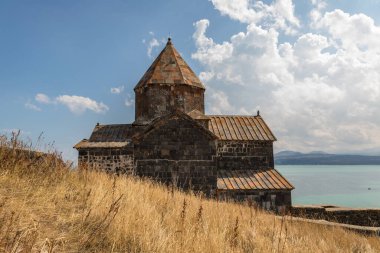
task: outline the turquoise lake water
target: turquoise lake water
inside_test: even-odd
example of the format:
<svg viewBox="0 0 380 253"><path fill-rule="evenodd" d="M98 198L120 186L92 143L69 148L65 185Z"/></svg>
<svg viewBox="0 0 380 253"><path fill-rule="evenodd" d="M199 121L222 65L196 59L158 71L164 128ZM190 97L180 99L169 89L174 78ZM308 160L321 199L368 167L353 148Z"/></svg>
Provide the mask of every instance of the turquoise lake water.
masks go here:
<svg viewBox="0 0 380 253"><path fill-rule="evenodd" d="M292 204L328 204L349 207L380 208L380 165L276 165L275 168L291 182L296 187L292 192Z"/></svg>

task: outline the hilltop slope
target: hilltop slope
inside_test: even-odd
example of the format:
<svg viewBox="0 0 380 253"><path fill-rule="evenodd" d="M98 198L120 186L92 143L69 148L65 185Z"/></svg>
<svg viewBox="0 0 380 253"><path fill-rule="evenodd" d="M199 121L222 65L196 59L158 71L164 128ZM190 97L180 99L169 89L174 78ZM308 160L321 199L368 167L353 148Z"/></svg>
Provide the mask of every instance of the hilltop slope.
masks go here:
<svg viewBox="0 0 380 253"><path fill-rule="evenodd" d="M359 155L341 154L331 154L323 152L317 152L305 153L290 151L283 151L275 154L274 158L275 160L275 164L282 165L380 165L380 156Z"/></svg>
<svg viewBox="0 0 380 253"><path fill-rule="evenodd" d="M0 252L164 252L380 252L380 242L378 238L365 237L339 229L275 219L272 215L256 210L245 205L212 201L190 194L186 194L175 189L162 186L147 180L142 180L124 176L116 177L102 173L90 172L80 172L67 168L63 163L56 163L54 156L49 156L44 160L34 160L26 155L0 148ZM1 145L11 145L4 138Z"/></svg>

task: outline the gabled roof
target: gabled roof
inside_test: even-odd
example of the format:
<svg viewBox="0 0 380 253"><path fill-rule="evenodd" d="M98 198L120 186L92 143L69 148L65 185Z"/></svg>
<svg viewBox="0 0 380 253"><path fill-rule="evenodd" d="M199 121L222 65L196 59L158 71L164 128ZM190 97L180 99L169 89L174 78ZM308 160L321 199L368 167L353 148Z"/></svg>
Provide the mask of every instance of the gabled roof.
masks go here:
<svg viewBox="0 0 380 253"><path fill-rule="evenodd" d="M161 117L157 118L151 122L148 126L146 126L145 130L140 132L133 136L133 140L134 142L138 142L146 136L150 134L154 130L164 126L166 122L172 119L179 118L184 119L190 122L193 126L195 128L199 129L212 139L218 139L218 137L212 132L208 129L204 127L199 123L191 117L182 111L180 110L175 110L168 114Z"/></svg>
<svg viewBox="0 0 380 253"><path fill-rule="evenodd" d="M134 132L131 124L121 124L107 125L103 125L97 124L94 129L89 140L91 142L122 142L130 140L133 133Z"/></svg>
<svg viewBox="0 0 380 253"><path fill-rule="evenodd" d="M257 170L219 170L217 177L217 190L260 190L264 189L267 190L290 190L294 189L293 185L288 182L278 171L272 168Z"/></svg>
<svg viewBox="0 0 380 253"><path fill-rule="evenodd" d="M276 141L276 138L271 131L268 126L264 121L261 116L241 116L233 115L235 116L213 115L207 115L210 119L209 130L219 137L220 140L233 140L242 141L246 140L251 141Z"/></svg>
<svg viewBox="0 0 380 253"><path fill-rule="evenodd" d="M141 87L144 87L151 84L166 84L168 85L183 84L205 89L205 88L197 76L183 59L174 47L172 43L170 37L165 47L154 61L135 87L135 90Z"/></svg>
<svg viewBox="0 0 380 253"><path fill-rule="evenodd" d="M125 124L103 125L97 124L94 129L91 135L89 140L84 139L75 145L74 148L78 149L83 148L118 148L126 146L131 142L132 136L143 130L143 127L130 124Z"/></svg>
<svg viewBox="0 0 380 253"><path fill-rule="evenodd" d="M90 148L122 148L128 146L128 145L130 142L131 141L119 142L90 142L89 140L85 139L84 139L78 143L73 147L77 149Z"/></svg>

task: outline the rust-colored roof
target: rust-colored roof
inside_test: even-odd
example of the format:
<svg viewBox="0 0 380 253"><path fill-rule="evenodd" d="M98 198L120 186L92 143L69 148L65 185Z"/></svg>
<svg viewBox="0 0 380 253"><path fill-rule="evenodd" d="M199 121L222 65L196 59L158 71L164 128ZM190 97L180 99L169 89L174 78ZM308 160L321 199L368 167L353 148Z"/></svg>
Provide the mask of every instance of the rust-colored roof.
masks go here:
<svg viewBox="0 0 380 253"><path fill-rule="evenodd" d="M105 125L101 125L97 124L94 129L89 140L91 142L122 142L130 140L132 130L132 126L131 124L127 124Z"/></svg>
<svg viewBox="0 0 380 253"><path fill-rule="evenodd" d="M125 124L103 125L97 124L94 129L89 139L89 140L84 139L75 145L74 148L98 148L102 147L107 148L113 148L123 147L127 145L131 142L132 136L142 131L143 131L144 127L132 125L133 124Z"/></svg>
<svg viewBox="0 0 380 253"><path fill-rule="evenodd" d="M152 84L166 84L168 85L183 84L205 89L205 88L197 76L183 59L174 47L169 37L167 44L140 80L136 86L135 89L146 86Z"/></svg>
<svg viewBox="0 0 380 253"><path fill-rule="evenodd" d="M270 168L263 170L222 170L218 171L217 184L217 189L220 190L290 190L294 189L293 185L292 185L276 170L272 168Z"/></svg>
<svg viewBox="0 0 380 253"><path fill-rule="evenodd" d="M130 142L91 142L85 139L84 139L78 143L73 147L77 149L86 148L122 148L127 146Z"/></svg>
<svg viewBox="0 0 380 253"><path fill-rule="evenodd" d="M219 137L220 140L238 140L240 141L245 140L252 141L250 140L261 141L274 141L277 139L273 134L270 129L261 116L238 116L208 115L210 119L209 130Z"/></svg>

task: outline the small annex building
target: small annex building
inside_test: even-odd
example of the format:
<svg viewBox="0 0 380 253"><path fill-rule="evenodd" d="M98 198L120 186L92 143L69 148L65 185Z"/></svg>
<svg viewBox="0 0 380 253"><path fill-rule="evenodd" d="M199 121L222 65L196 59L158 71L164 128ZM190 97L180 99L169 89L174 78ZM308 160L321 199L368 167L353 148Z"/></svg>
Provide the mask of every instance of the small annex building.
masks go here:
<svg viewBox="0 0 380 253"><path fill-rule="evenodd" d="M82 168L100 170L120 174L130 174L143 177L148 177L163 183L175 185L186 190L202 191L208 196L220 199L232 198L238 201L254 201L262 208L281 212L291 206L291 191L295 188L274 168L273 143L276 138L259 113L254 116L226 115L206 115L204 99L205 87L177 51L169 38L167 44L134 88L135 94L135 120L132 124L96 125L89 139L84 139L74 146L79 152L78 165Z"/></svg>

